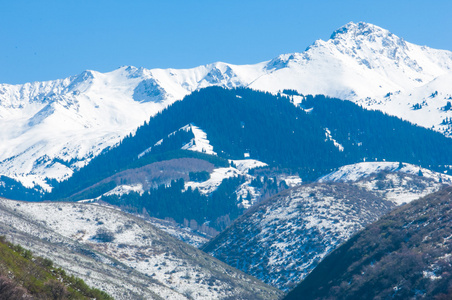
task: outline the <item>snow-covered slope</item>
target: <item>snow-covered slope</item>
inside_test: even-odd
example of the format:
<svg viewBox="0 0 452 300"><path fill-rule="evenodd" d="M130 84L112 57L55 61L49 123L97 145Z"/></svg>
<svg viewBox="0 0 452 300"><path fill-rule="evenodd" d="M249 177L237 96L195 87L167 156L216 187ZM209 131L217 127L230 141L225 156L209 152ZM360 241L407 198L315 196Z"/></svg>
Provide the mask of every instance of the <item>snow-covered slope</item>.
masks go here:
<svg viewBox="0 0 452 300"><path fill-rule="evenodd" d="M449 176L431 173L426 176L418 176L419 168L405 164L401 171L397 170L398 163L377 163L373 164L358 164L345 167L336 173L341 174L348 168L349 182L337 182L326 180L347 177L333 174L323 178L321 182L304 185L287 190L253 207L237 220L227 229L208 243L202 249L217 258L280 289L287 291L300 281L330 252L356 232L396 206L437 191L445 185L439 180L440 176L445 181L451 180ZM410 170L416 169L417 173L413 175Z"/></svg>
<svg viewBox="0 0 452 300"><path fill-rule="evenodd" d="M140 71L132 68L122 68L110 73L104 74L92 71L87 71L77 76L62 80L13 86L7 85L0 86L0 139L3 141L0 146L0 173L20 180L29 187L35 183L47 187L44 177L62 179L71 175L73 169L83 166L92 157L100 153L104 148L115 145L126 134L132 131L151 115L162 109L166 104L158 102L148 102L142 103L133 99L134 88L144 79L133 75Z"/></svg>
<svg viewBox="0 0 452 300"><path fill-rule="evenodd" d="M344 166L333 172L322 177L317 181L322 182L332 181L337 182L351 182L360 180L368 177L373 174L381 172L399 172L414 175L420 175L426 178L439 182L450 184L452 183L452 176L436 172L410 164L397 162L364 162L345 166Z"/></svg>
<svg viewBox="0 0 452 300"><path fill-rule="evenodd" d="M255 81L251 86L256 87L267 85L277 88L277 84L270 81L287 78L291 79L286 87L302 91L305 94L326 94L341 98L353 100L369 98L376 98L380 99L390 92L401 90L409 90L420 87L435 79L452 71L452 52L432 49L415 45L408 42L384 29L374 25L365 23L349 23L333 33L328 41L318 40L303 53L281 55L266 66L273 71ZM449 86L442 86L443 90Z"/></svg>
<svg viewBox="0 0 452 300"><path fill-rule="evenodd" d="M192 151L199 152L211 155L218 155L213 151L213 147L210 142L207 138L207 134L203 130L197 126L193 124L188 124L177 130L171 133L164 138L161 139L152 146L147 149L138 155L138 159L149 153L156 147L162 145L165 139L167 139L182 131L191 132L194 136L188 143L184 144L181 148L183 150L188 150Z"/></svg>
<svg viewBox="0 0 452 300"><path fill-rule="evenodd" d="M50 258L58 265L63 267L69 272L83 279L89 284L105 290L117 299L222 299L226 298L241 299L277 299L282 293L212 258L206 254L170 236L146 222L117 210L98 205L75 203L32 203L13 201L0 198L0 233L12 241L32 250L36 255Z"/></svg>
<svg viewBox="0 0 452 300"><path fill-rule="evenodd" d="M196 126L192 124L188 125L189 126L194 135L194 138L188 143L183 146L182 149L185 150L195 151L208 154L211 155L216 155L218 154L213 151L213 146L211 145L209 140L207 139L207 135L203 130Z"/></svg>
<svg viewBox="0 0 452 300"><path fill-rule="evenodd" d="M147 69L131 67L123 67L108 73L87 71L77 76L55 81L29 83L22 85L0 85L0 174L18 179L28 186L38 184L49 189L49 185L45 181L46 177L60 180L71 175L73 170L85 164L106 147L114 145L148 118L175 101L200 88L215 85L231 88L244 86L275 93L285 89L294 89L303 94L323 94L353 101L367 108L381 110L418 124L451 135L452 111L447 103L452 101L452 52L414 45L380 27L365 23L349 23L333 33L328 41L318 40L304 52L282 55L271 60L253 65L233 65L220 62L185 70L167 69ZM296 98L295 105L301 99Z"/></svg>

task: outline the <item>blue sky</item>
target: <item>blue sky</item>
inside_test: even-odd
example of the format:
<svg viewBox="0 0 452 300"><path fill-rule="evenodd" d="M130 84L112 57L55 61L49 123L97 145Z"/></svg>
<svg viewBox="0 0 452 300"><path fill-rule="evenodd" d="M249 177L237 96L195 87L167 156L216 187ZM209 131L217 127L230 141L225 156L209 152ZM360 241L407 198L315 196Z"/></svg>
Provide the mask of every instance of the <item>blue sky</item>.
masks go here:
<svg viewBox="0 0 452 300"><path fill-rule="evenodd" d="M434 48L452 50L452 1L384 0L362 1L296 1L284 0L276 1L214 0L206 1L172 0L162 1L68 0L50 1L0 0L0 83L21 83L56 79L78 74L87 69L108 72L125 65L149 68L188 68L218 61L240 64L250 64L271 59L280 54L302 51L317 39L327 39L335 29L351 21L355 22L364 21L383 27L410 42Z"/></svg>

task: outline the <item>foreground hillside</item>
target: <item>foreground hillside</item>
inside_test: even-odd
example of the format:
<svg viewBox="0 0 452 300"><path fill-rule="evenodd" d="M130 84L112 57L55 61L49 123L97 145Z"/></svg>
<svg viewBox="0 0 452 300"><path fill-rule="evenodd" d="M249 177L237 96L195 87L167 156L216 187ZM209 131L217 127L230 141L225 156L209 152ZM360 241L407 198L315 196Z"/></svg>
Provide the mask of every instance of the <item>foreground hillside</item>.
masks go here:
<svg viewBox="0 0 452 300"><path fill-rule="evenodd" d="M256 279L241 272L174 238L142 220L116 210L97 205L76 203L29 203L0 199L0 234L43 257L51 259L70 273L82 278L90 285L101 288L117 299L222 299L230 297L237 299L275 299L281 296L281 292L262 283Z"/></svg>
<svg viewBox="0 0 452 300"><path fill-rule="evenodd" d="M308 184L285 191L253 207L237 220L227 229L204 246L202 249L217 258L280 289L288 291L309 274L326 255L354 234L398 205L426 195L441 189L444 185L437 176L444 176L444 181L450 180L450 176L433 173L428 177L428 171L424 169L426 176L413 175L406 172L414 167L407 164L402 169L390 171L387 167L399 163L375 163L372 168L367 165L368 174L362 173L351 182L330 182L323 178L324 182ZM359 164L347 167L349 169L359 168ZM381 169L380 172L370 172L374 169ZM328 178L336 178L333 173Z"/></svg>
<svg viewBox="0 0 452 300"><path fill-rule="evenodd" d="M73 276L68 276L64 270L53 266L53 262L48 259L44 259L40 257L34 257L31 251L25 249L18 245L12 244L6 241L4 236L0 236L0 299L16 300L23 299L95 299L99 300L108 299L113 299L107 294L99 290L90 288L80 279Z"/></svg>
<svg viewBox="0 0 452 300"><path fill-rule="evenodd" d="M452 187L445 189L398 208L357 234L323 260L303 282L284 299L441 299L452 299Z"/></svg>

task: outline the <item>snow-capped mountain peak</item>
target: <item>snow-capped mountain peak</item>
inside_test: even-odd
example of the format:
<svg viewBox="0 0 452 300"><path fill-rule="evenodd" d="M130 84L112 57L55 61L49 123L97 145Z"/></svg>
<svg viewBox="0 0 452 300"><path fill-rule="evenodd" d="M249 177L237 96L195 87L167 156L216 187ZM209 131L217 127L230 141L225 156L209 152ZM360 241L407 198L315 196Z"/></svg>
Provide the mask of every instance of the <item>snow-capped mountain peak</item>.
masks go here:
<svg viewBox="0 0 452 300"><path fill-rule="evenodd" d="M356 23L351 22L340 28L334 32L329 40L324 42L320 40L313 44L306 52L312 52L310 56L332 55L346 63L347 68L356 67L356 63L363 69L375 70L382 77L389 77L402 88L410 88L421 85L424 82L432 80L433 78L450 70L452 66L450 62L451 53L443 53L449 61L444 66L438 66L437 61L432 60L431 49L427 47L421 47L407 42L403 39L383 28L370 24L362 22Z"/></svg>
<svg viewBox="0 0 452 300"><path fill-rule="evenodd" d="M346 54L360 61L366 68L378 68L380 64L373 64L382 59L386 59L394 63L404 63L409 67L417 71L422 71L422 67L419 66L416 61L411 58L408 52L410 50L408 44L401 38L380 27L370 24L361 22L356 24L351 22L337 30L333 33L330 39L326 44L333 44L341 53Z"/></svg>

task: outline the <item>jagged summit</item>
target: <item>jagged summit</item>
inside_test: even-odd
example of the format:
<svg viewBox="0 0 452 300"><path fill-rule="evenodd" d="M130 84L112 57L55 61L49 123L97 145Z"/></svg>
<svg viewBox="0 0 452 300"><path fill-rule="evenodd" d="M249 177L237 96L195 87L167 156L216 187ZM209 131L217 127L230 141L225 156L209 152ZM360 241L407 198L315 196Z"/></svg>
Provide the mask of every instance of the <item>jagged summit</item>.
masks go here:
<svg viewBox="0 0 452 300"><path fill-rule="evenodd" d="M420 65L414 52L417 46L407 43L404 39L399 37L385 29L372 24L362 22L356 23L351 22L333 32L329 40L325 41L316 41L307 51L316 52L317 56L319 51L329 53L337 57L338 54L344 55L349 59L353 59L354 61L349 60L349 64L356 63L368 69L399 68L406 68L411 69L415 72L422 72L423 68Z"/></svg>
<svg viewBox="0 0 452 300"><path fill-rule="evenodd" d="M331 39L343 38L363 36L392 36L393 34L387 30L375 25L369 23L361 22L356 23L350 22L345 25L339 28L333 32L330 38Z"/></svg>
<svg viewBox="0 0 452 300"><path fill-rule="evenodd" d="M329 40L325 41L320 39L316 41L305 50L305 52L299 53L282 54L272 60L267 64L266 69L270 71L289 67L289 65L305 65L310 61L320 60L324 61L328 59L328 56L334 56L335 59L340 58L349 60L346 62L350 67L355 63L368 68L377 67L378 62L374 63L375 60L379 61L383 57L393 60L406 61L410 63L417 71L422 70L407 54L408 46L405 41L387 30L375 25L363 22L356 23L350 22L336 30L332 34ZM341 55L346 57L338 57Z"/></svg>

